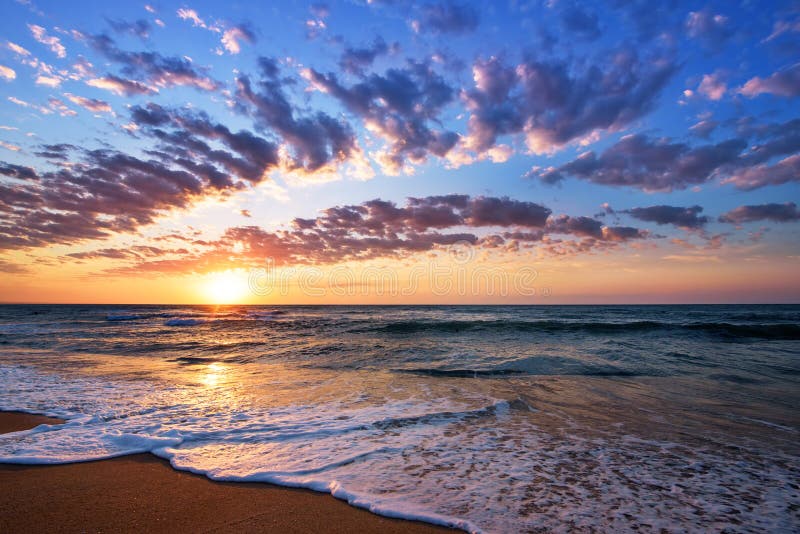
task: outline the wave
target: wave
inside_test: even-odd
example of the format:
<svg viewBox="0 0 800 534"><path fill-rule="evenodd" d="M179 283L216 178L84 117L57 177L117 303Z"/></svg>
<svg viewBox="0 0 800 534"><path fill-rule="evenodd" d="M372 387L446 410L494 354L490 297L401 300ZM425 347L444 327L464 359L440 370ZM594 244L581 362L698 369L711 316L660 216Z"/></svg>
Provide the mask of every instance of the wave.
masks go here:
<svg viewBox="0 0 800 534"><path fill-rule="evenodd" d="M106 320L112 322L130 321L143 319L144 316L137 314L120 314L116 315L112 314L106 315Z"/></svg>
<svg viewBox="0 0 800 534"><path fill-rule="evenodd" d="M173 319L169 319L163 323L166 326L196 326L208 322L204 319L196 319L184 318L182 319L177 318Z"/></svg>
<svg viewBox="0 0 800 534"><path fill-rule="evenodd" d="M425 368L414 368L412 369L394 369L393 372L423 375L438 377L472 378L491 377L500 377L512 375L518 375L529 374L528 371L513 369L477 370L473 369L447 369Z"/></svg>
<svg viewBox="0 0 800 534"><path fill-rule="evenodd" d="M399 321L359 330L363 332L381 332L395 334L410 334L426 332L458 333L472 331L514 331L551 333L574 332L593 334L635 333L662 331L687 331L729 338L755 338L781 340L800 340L800 325L787 323L769 324L735 324L722 322L718 323L672 323L652 321L636 321L620 323L606 322L540 321L461 320L448 321Z"/></svg>

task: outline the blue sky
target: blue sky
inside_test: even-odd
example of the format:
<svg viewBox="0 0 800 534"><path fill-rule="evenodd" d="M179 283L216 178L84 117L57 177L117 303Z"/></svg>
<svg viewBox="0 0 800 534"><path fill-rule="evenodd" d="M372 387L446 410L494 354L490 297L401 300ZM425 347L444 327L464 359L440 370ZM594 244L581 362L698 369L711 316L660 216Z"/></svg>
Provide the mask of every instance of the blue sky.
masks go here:
<svg viewBox="0 0 800 534"><path fill-rule="evenodd" d="M224 2L83 3L3 1L0 67L0 268L23 279L44 269L80 265L81 272L172 275L246 266L267 253L289 263L333 264L358 259L406 257L448 246L451 234L469 234L471 246L513 256L520 246L546 256L608 256L617 261L647 248L654 262L670 258L687 263L765 261L791 272L796 263L800 157L800 9L794 2L577 2L557 0L529 2ZM330 208L355 205L350 221L333 218ZM392 202L400 213L364 204L375 199ZM151 247L151 253L124 254L132 246ZM235 242L238 258L220 262ZM297 218L317 220L305 228L291 222ZM546 208L543 220L525 215ZM297 242L323 250L312 255ZM797 277L785 281L797 291ZM180 234L171 245L164 235Z"/></svg>

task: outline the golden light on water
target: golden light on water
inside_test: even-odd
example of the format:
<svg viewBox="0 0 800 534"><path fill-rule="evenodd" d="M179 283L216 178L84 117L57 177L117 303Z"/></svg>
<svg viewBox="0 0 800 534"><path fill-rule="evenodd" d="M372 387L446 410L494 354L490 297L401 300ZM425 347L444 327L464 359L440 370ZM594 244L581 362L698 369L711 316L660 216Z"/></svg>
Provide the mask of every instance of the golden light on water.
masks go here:
<svg viewBox="0 0 800 534"><path fill-rule="evenodd" d="M201 377L201 381L205 386L212 387L218 386L224 377L227 369L225 365L217 362L213 362L207 367Z"/></svg>

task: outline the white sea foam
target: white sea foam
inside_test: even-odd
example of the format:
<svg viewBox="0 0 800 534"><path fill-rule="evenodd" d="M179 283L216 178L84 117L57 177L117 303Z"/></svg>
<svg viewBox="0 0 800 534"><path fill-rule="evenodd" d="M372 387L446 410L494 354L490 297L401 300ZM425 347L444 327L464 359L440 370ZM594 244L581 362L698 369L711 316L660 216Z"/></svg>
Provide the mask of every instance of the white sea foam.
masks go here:
<svg viewBox="0 0 800 534"><path fill-rule="evenodd" d="M621 428L617 433L580 433L568 417L558 426L546 428L514 399L497 399L478 390L456 392L429 379L405 376L381 387L391 395L379 397L367 386L361 391L343 391L334 377L328 383L315 377L319 400L313 403L260 402L241 384L230 382L220 385L152 382L107 376L57 374L26 366L0 365L0 409L26 410L65 418L68 422L0 436L0 462L61 464L149 451L170 461L174 467L202 474L216 480L269 482L321 491L380 514L458 527L470 531L508 532L541 529L560 531L588 528L608 530L668 530L738 529L789 530L796 526L799 499L796 458L778 455L769 457L742 449L728 456L710 446L704 448L636 436ZM276 395L285 389L312 387L304 375L286 373L260 385L260 390Z"/></svg>

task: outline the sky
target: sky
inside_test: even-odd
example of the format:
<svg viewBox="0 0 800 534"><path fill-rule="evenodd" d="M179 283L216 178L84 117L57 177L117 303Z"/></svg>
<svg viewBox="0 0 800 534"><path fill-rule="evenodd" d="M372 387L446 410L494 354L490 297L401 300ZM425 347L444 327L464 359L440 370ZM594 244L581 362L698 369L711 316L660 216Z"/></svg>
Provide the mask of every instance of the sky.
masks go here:
<svg viewBox="0 0 800 534"><path fill-rule="evenodd" d="M0 1L0 302L163 303L731 303L800 301L800 6L795 2L570 1L565 0L493 2L358 0L339 2L82 2Z"/></svg>

